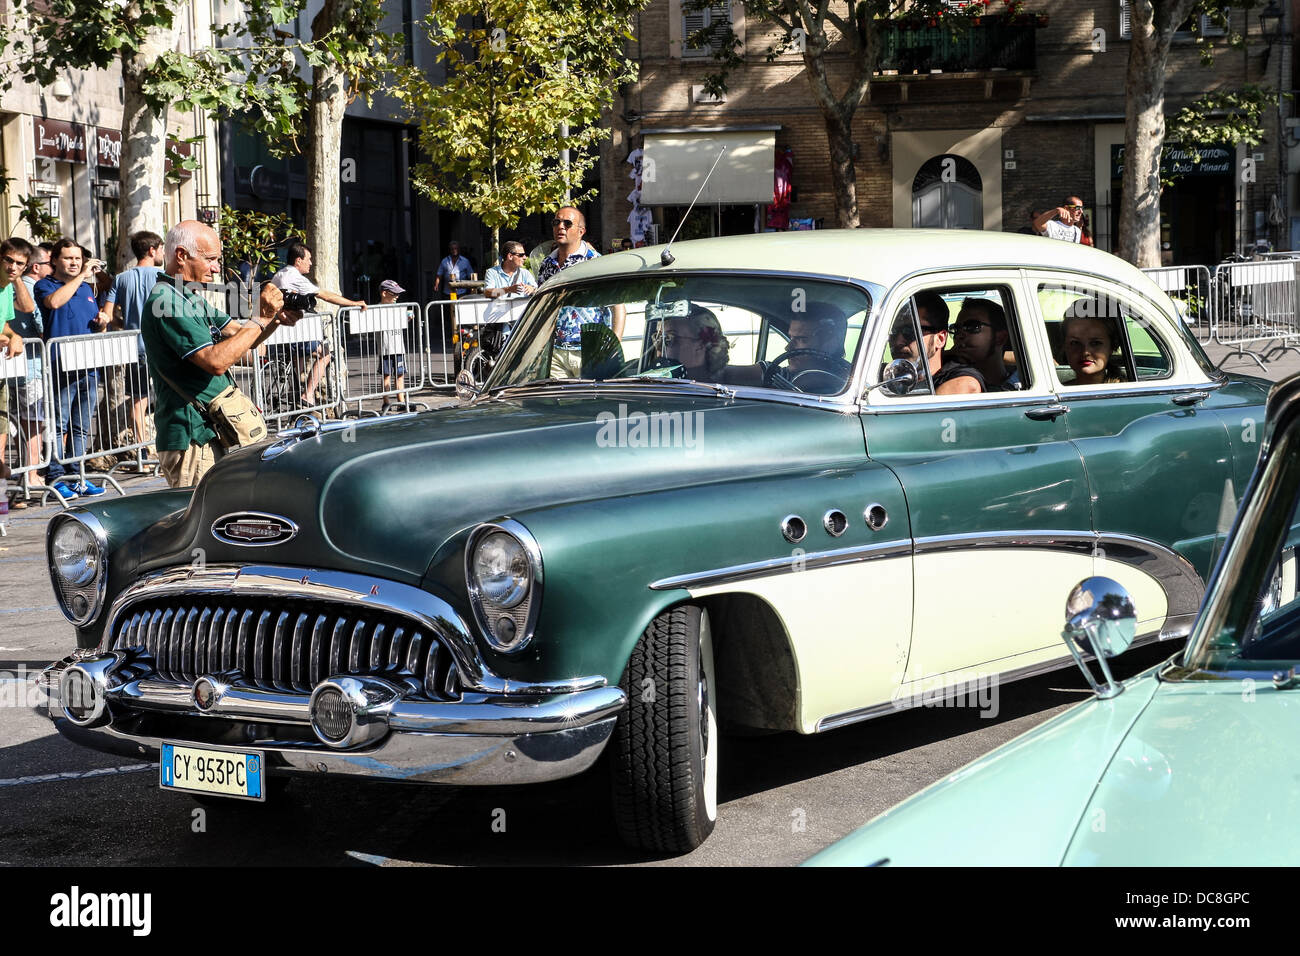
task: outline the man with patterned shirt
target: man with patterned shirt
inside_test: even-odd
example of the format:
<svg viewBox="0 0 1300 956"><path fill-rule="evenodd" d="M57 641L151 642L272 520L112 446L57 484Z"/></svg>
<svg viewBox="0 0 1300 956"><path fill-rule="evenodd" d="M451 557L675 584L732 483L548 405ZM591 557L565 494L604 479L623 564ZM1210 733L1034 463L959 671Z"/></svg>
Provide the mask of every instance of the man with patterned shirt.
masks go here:
<svg viewBox="0 0 1300 956"><path fill-rule="evenodd" d="M610 307L562 307L556 320L556 339L553 364L573 378L581 375L581 329L584 324L603 324L611 328L615 335L621 339L625 320L625 310L621 304ZM553 222L554 248L539 268L537 277L539 287L568 267L600 256L583 238L586 231L584 215L576 207L567 206L559 209Z"/></svg>

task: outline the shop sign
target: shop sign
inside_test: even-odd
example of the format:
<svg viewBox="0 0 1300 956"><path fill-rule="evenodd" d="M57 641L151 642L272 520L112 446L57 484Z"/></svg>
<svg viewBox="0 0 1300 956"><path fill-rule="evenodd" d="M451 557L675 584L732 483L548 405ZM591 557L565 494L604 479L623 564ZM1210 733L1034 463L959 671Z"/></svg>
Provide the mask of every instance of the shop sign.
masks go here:
<svg viewBox="0 0 1300 956"><path fill-rule="evenodd" d="M87 162L86 137L84 128L78 124L38 117L33 117L35 139L35 157L50 159L66 162L83 164Z"/></svg>
<svg viewBox="0 0 1300 956"><path fill-rule="evenodd" d="M95 133L95 151L97 159L97 165L102 168L120 168L120 162L122 146L122 138L121 131L116 129L96 128Z"/></svg>
<svg viewBox="0 0 1300 956"><path fill-rule="evenodd" d="M1161 173L1164 178L1191 176L1231 176L1235 161L1235 149L1219 146L1198 148L1172 144L1164 147L1161 158ZM1112 145L1112 178L1123 178L1125 145Z"/></svg>

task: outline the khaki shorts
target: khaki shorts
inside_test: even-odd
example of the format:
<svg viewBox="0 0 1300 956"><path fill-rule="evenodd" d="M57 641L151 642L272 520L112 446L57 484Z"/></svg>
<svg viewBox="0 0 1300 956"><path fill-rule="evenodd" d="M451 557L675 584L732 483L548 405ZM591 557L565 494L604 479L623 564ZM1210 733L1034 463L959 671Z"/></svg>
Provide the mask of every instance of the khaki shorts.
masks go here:
<svg viewBox="0 0 1300 956"><path fill-rule="evenodd" d="M192 443L185 451L171 450L158 450L158 458L160 467L170 487L174 488L194 486L213 465L223 456L224 451L215 440L204 445Z"/></svg>
<svg viewBox="0 0 1300 956"><path fill-rule="evenodd" d="M0 435L7 437L9 429L8 405L9 401L9 389L7 383L0 383Z"/></svg>

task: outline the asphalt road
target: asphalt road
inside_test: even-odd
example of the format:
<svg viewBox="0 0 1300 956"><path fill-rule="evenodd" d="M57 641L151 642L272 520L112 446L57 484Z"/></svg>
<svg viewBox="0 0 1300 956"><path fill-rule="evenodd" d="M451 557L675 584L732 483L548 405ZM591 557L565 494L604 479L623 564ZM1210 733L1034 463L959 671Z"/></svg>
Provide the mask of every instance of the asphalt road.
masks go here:
<svg viewBox="0 0 1300 956"><path fill-rule="evenodd" d="M286 792L271 792L266 804L228 803L202 807L187 796L159 791L157 766L80 749L59 737L48 720L28 708L28 680L42 665L69 652L73 631L56 609L43 554L43 528L54 508L15 513L0 544L0 572L5 600L0 617L0 865L210 865L615 865L647 863L674 865L782 865L798 863L900 800L1087 696L1082 676L1072 669L996 688L996 716L971 708L919 708L814 737L789 734L722 740L719 820L706 845L684 857L648 861L621 846L611 825L604 763L578 778L545 785L502 789L438 788L320 778L295 779ZM1120 660L1122 674L1133 674L1174 652L1173 645L1134 650ZM129 479L135 489L158 486L157 479Z"/></svg>

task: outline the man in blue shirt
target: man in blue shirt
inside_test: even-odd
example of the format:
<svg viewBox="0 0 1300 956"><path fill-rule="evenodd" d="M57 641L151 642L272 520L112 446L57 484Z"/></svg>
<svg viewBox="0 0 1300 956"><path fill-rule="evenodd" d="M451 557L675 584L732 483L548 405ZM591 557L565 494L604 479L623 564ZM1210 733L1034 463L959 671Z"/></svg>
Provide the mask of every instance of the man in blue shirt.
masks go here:
<svg viewBox="0 0 1300 956"><path fill-rule="evenodd" d="M163 270L164 258L164 242L161 236L149 231L140 231L130 236L132 251L137 261L136 266L117 275L111 289L107 292L106 302L113 312L112 328L139 331L145 303ZM146 442L145 418L149 395L149 382L143 337L137 339L138 349L137 367L125 369L124 383L126 393L131 397L134 440L138 445ZM118 399L114 397L114 408Z"/></svg>
<svg viewBox="0 0 1300 956"><path fill-rule="evenodd" d="M446 297L452 293L451 282L468 280L473 272L473 266L469 259L460 255L460 247L458 242L453 239L448 246L449 254L440 263L434 285L435 292L440 292Z"/></svg>
<svg viewBox="0 0 1300 956"><path fill-rule="evenodd" d="M40 308L44 319L44 336L47 342L64 337L104 331L110 320L97 306L92 278L98 261L84 256L82 247L72 239L64 238L55 243L52 252L53 274L35 283L36 303ZM57 380L57 427L54 458L49 466L47 480L65 499L103 494L104 489L83 480L72 484L60 480L67 471L59 458L79 459L85 454L98 398L97 372L94 368L61 373ZM55 342L50 348L50 359L54 368L58 369L58 346Z"/></svg>

